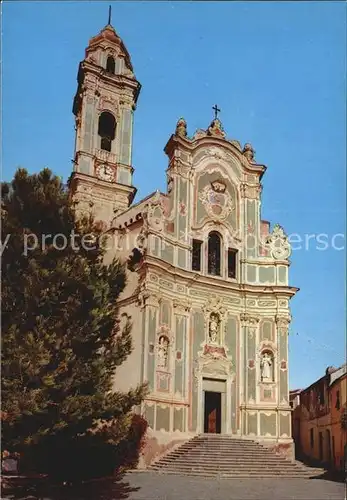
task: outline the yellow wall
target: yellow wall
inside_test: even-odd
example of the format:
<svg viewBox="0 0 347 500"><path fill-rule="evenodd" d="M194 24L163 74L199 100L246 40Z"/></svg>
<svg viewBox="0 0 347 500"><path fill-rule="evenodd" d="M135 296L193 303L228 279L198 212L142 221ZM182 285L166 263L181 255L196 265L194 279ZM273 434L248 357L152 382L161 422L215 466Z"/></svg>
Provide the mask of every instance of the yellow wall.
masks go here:
<svg viewBox="0 0 347 500"><path fill-rule="evenodd" d="M332 466L338 470L342 470L344 458L344 448L347 442L347 432L341 428L341 416L344 410L347 406L347 373L344 376L334 382L327 390L326 407L322 408L321 415L319 415L320 410L315 407L311 407L311 416L308 408L303 403L306 398L301 395L300 405L296 407L293 413L293 420L295 427L293 434L297 439L296 446L297 450L306 457L319 461L325 465ZM339 392L340 405L336 405L338 390ZM311 443L311 428L313 431L313 443ZM314 400L311 395L311 401L316 401ZM317 417L313 418L314 413ZM310 390L314 391L315 387Z"/></svg>
<svg viewBox="0 0 347 500"><path fill-rule="evenodd" d="M331 398L331 430L332 440L333 462L334 467L341 470L343 467L344 447L346 443L347 436L346 431L341 428L341 415L346 405L346 395L347 375L346 375L338 380L332 385L330 394ZM336 408L337 396L338 391L340 395L340 408Z"/></svg>

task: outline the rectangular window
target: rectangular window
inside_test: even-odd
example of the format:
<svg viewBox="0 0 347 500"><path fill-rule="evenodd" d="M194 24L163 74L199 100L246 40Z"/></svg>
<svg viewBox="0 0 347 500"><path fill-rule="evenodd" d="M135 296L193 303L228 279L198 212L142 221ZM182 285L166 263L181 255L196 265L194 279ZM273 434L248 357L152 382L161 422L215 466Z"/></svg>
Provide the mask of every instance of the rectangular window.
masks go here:
<svg viewBox="0 0 347 500"><path fill-rule="evenodd" d="M193 240L192 259L192 270L199 271L201 271L201 248L202 242L198 240Z"/></svg>
<svg viewBox="0 0 347 500"><path fill-rule="evenodd" d="M219 233L214 232L210 232L208 239L208 274L215 276L221 276L221 238Z"/></svg>
<svg viewBox="0 0 347 500"><path fill-rule="evenodd" d="M310 430L310 444L312 450L314 446L314 430L312 427Z"/></svg>
<svg viewBox="0 0 347 500"><path fill-rule="evenodd" d="M237 250L232 249L228 249L228 277L231 278L236 278L237 263Z"/></svg>
<svg viewBox="0 0 347 500"><path fill-rule="evenodd" d="M321 432L319 432L319 458L322 462L323 458L323 433Z"/></svg>
<svg viewBox="0 0 347 500"><path fill-rule="evenodd" d="M338 410L340 410L340 391L337 391L336 394L336 403L335 408Z"/></svg>

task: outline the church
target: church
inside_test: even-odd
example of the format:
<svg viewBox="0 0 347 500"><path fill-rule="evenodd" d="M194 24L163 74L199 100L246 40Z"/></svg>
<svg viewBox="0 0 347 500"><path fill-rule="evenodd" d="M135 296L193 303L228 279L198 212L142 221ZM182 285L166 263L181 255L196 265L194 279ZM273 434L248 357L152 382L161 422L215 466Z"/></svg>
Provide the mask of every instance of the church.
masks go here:
<svg viewBox="0 0 347 500"><path fill-rule="evenodd" d="M164 149L168 159L166 192L155 191L140 201L135 200L136 188L133 184L132 147L133 119L141 89L125 45L110 22L89 43L78 69L77 90L73 104L76 131L74 165L69 183L76 210L93 213L112 243L107 251L109 259L118 254L127 264L127 285L119 301L120 320L131 319L134 350L117 372L115 389L126 390L147 380L150 392L139 410L149 423L147 446L144 455L146 464L174 445L202 433L222 434L253 440L291 457L293 453L288 382L288 330L291 319L289 302L299 289L288 285L290 245L283 229L279 224L272 225L261 218L262 179L267 166L257 162L253 146L228 137L218 116L219 109L214 105L214 119L189 137L186 120L179 117Z"/></svg>

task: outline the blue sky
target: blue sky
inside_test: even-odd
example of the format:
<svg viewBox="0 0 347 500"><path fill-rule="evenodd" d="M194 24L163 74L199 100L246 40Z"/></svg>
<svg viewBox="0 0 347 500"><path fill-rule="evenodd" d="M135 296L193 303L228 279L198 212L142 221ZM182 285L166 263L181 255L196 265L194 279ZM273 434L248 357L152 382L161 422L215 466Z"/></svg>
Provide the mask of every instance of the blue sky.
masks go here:
<svg viewBox="0 0 347 500"><path fill-rule="evenodd" d="M332 248L333 235L345 232L346 132L345 122L346 10L344 2L326 2L113 2L113 24L130 52L136 75L143 85L135 118L133 163L136 169L135 184L139 189L137 200L157 188L164 190L167 162L163 149L180 115L187 120L189 133L208 126L212 118L212 107L216 102L222 110L221 119L229 137L253 144L258 161L269 166L263 180L262 215L264 219L281 223L289 234L307 235L324 233L331 244L323 252L312 238L306 247L293 252L289 283L302 289L292 302L293 319L290 336L290 388L307 386L323 374L328 365L341 365L345 360L345 251ZM88 42L107 22L108 2L16 2L3 3L3 178L9 181L19 164L34 173L46 165L66 180L70 173L74 142L72 101L76 88L77 68ZM336 246L346 246L342 237L336 237Z"/></svg>

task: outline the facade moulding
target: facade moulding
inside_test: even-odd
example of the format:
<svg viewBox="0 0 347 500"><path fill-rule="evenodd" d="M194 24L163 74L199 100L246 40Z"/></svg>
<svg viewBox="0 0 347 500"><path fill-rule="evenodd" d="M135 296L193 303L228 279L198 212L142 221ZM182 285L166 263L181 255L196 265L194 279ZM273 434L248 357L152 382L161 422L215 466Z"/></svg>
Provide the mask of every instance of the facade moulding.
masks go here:
<svg viewBox="0 0 347 500"><path fill-rule="evenodd" d="M186 398L183 400L179 400L174 398L170 398L170 397L166 398L161 394L151 393L144 399L144 403L150 402L153 403L164 404L168 404L183 407L189 407L190 403L186 400Z"/></svg>

